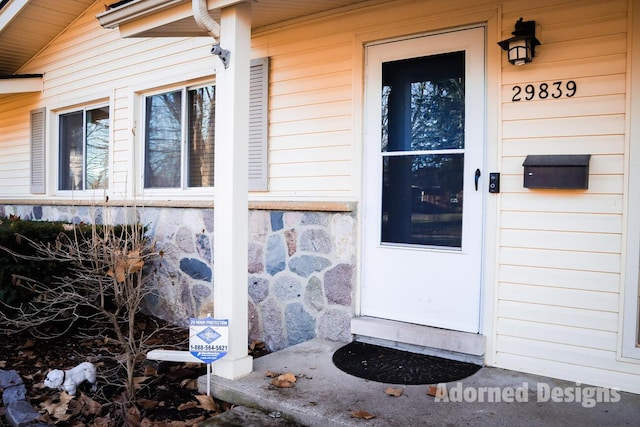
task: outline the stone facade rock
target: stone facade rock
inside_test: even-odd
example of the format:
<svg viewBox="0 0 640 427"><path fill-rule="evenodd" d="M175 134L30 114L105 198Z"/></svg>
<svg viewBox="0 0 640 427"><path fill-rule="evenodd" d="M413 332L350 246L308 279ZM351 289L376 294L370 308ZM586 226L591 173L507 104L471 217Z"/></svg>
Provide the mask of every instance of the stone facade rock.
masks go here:
<svg viewBox="0 0 640 427"><path fill-rule="evenodd" d="M345 264L339 264L326 272L325 277L325 288L328 302L350 307L352 299L352 291L353 266Z"/></svg>
<svg viewBox="0 0 640 427"><path fill-rule="evenodd" d="M285 309L285 319L288 343L289 346L297 344L311 339L316 336L316 323L315 318L306 311L301 303L298 302L287 305Z"/></svg>
<svg viewBox="0 0 640 427"><path fill-rule="evenodd" d="M248 235L248 272L247 277L249 317L249 339L263 341L272 352L315 337L346 342L350 340L350 320L353 315L353 295L355 283L356 247L356 222L354 213L250 210L249 214ZM146 225L148 235L164 253L164 257L156 261L151 279L153 291L146 301L147 310L158 317L178 324L187 325L189 317L203 317L213 310L213 266L214 210L203 208L137 208L133 213L125 208L94 207L0 205L0 216L16 215L24 219L58 220L70 222L93 222L93 218L117 218L121 223L134 218Z"/></svg>
<svg viewBox="0 0 640 427"><path fill-rule="evenodd" d="M285 242L283 236L279 234L269 236L267 243L267 247L265 257L265 262L266 270L269 275L274 276L278 273L285 270L286 266L286 259Z"/></svg>
<svg viewBox="0 0 640 427"><path fill-rule="evenodd" d="M302 293L302 286L299 280L295 277L291 275L281 274L275 280L273 284L273 289L275 297L280 301L285 302L295 300L300 298Z"/></svg>
<svg viewBox="0 0 640 427"><path fill-rule="evenodd" d="M248 250L248 272L252 274L264 272L264 265L263 261L264 254L262 246L254 243L249 243Z"/></svg>
<svg viewBox="0 0 640 427"><path fill-rule="evenodd" d="M322 229L312 229L310 230L305 230L302 235L301 238L300 250L325 254L330 253L332 248L330 237L326 231Z"/></svg>
<svg viewBox="0 0 640 427"><path fill-rule="evenodd" d="M289 263L290 270L303 277L309 277L313 273L323 271L332 264L328 259L322 257L309 255L301 255L301 256L292 258Z"/></svg>
<svg viewBox="0 0 640 427"><path fill-rule="evenodd" d="M203 233L196 234L196 248L199 255L205 262L212 262L211 240L209 236Z"/></svg>
<svg viewBox="0 0 640 427"><path fill-rule="evenodd" d="M297 248L297 234L295 229L291 229L286 231L285 232L285 238L287 246L288 252L288 256L290 257L296 252Z"/></svg>
<svg viewBox="0 0 640 427"><path fill-rule="evenodd" d="M286 333L283 316L283 311L280 303L273 298L268 298L260 307L261 322L264 342L270 350L275 351L285 348L287 345Z"/></svg>
<svg viewBox="0 0 640 427"><path fill-rule="evenodd" d="M268 297L269 293L269 282L267 279L259 277L250 277L248 285L248 292L250 297L255 304L259 304Z"/></svg>
<svg viewBox="0 0 640 427"><path fill-rule="evenodd" d="M318 319L318 337L324 339L342 342L349 342L351 337L350 326L350 321L352 316L349 311L332 308L323 312Z"/></svg>
<svg viewBox="0 0 640 427"><path fill-rule="evenodd" d="M180 249L183 252L188 253L192 253L195 251L195 247L193 239L193 233L188 227L184 226L178 229L176 235L175 239L175 243L176 247Z"/></svg>
<svg viewBox="0 0 640 427"><path fill-rule="evenodd" d="M184 273L188 274L191 278L199 280L212 281L212 270L208 265L201 261L197 259L191 258L182 258L180 261L180 268Z"/></svg>
<svg viewBox="0 0 640 427"><path fill-rule="evenodd" d="M322 283L318 277L314 276L309 279L304 294L304 301L307 307L308 307L316 312L320 312L324 309L326 305L325 298L325 294L322 285Z"/></svg>

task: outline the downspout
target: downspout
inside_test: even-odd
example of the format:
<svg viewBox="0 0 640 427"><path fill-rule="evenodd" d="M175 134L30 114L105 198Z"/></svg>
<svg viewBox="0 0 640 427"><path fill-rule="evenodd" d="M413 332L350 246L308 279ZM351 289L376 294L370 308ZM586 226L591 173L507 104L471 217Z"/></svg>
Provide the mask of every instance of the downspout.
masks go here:
<svg viewBox="0 0 640 427"><path fill-rule="evenodd" d="M213 38L214 42L211 52L213 54L219 56L222 61L225 68L228 68L230 52L220 47L220 45L217 40L220 35L220 26L209 14L207 4L207 0L192 0L192 13L196 23L201 29L205 31Z"/></svg>
<svg viewBox="0 0 640 427"><path fill-rule="evenodd" d="M209 15L207 5L207 0L192 0L192 12L196 23L201 29L205 31L214 39L214 43L217 43L217 39L220 34L220 25Z"/></svg>

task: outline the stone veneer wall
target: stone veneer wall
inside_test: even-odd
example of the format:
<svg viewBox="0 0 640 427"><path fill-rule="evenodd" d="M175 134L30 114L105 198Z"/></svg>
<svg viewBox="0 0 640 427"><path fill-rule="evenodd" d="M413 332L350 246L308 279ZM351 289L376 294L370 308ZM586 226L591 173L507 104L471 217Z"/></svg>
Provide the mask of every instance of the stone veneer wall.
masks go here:
<svg viewBox="0 0 640 427"><path fill-rule="evenodd" d="M249 301L249 339L264 341L270 350L275 351L316 337L343 342L350 342L350 320L353 315L353 297L356 267L356 221L353 213L278 211L252 210L249 215L248 285ZM117 223L125 223L125 219L136 217L148 227L150 237L165 254L154 280L155 295L147 299L147 308L153 314L168 321L186 325L189 317L201 317L213 311L213 209L183 208L125 208L117 207L0 205L0 217L15 215L25 220L47 220L73 223L102 221L110 217Z"/></svg>

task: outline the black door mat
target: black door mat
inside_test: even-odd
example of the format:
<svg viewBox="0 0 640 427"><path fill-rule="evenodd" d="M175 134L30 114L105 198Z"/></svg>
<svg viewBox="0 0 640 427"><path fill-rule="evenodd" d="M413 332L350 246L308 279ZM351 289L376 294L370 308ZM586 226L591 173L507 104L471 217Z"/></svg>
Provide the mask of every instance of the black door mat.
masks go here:
<svg viewBox="0 0 640 427"><path fill-rule="evenodd" d="M354 341L342 347L335 352L332 359L336 367L349 374L361 378L383 383L410 385L443 383L460 380L474 374L482 367L475 364L451 360L438 357L414 353L376 345Z"/></svg>

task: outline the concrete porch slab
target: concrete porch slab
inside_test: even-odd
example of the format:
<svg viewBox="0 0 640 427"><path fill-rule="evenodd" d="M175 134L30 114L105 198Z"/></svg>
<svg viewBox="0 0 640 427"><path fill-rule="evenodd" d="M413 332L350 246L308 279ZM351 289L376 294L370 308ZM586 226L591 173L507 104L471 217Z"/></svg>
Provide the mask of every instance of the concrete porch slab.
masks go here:
<svg viewBox="0 0 640 427"><path fill-rule="evenodd" d="M332 363L333 352L345 344L314 339L254 360L254 371L243 378L232 380L212 376L211 391L215 397L231 403L271 412L277 411L286 419L305 426L338 426L449 425L536 426L635 425L640 415L640 395L600 389L599 394L608 398L609 402L574 401L557 403L550 400L552 389L562 392L565 400L571 400L565 390L571 390L573 396L588 394L589 386L533 375L493 368L483 368L475 374L459 382L445 384L450 401L429 396L427 385L399 386L374 382L354 377L339 370ZM270 385L271 378L264 376L267 371L298 374L298 379L293 388L277 388ZM393 397L384 393L388 386L404 389L401 396ZM355 411L365 411L375 417L368 420L351 417ZM206 392L206 377L200 377L197 383L201 392Z"/></svg>

